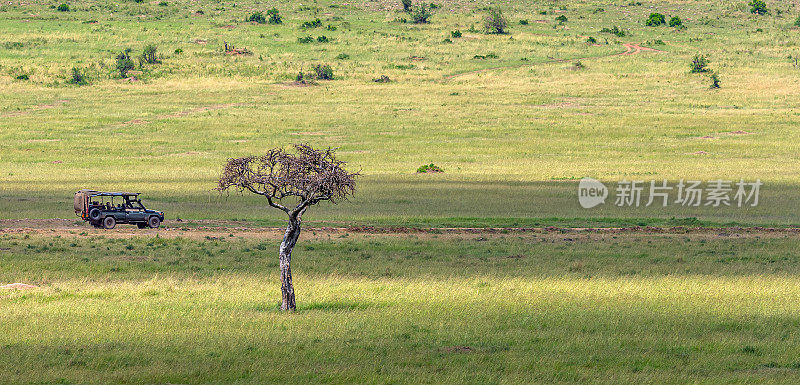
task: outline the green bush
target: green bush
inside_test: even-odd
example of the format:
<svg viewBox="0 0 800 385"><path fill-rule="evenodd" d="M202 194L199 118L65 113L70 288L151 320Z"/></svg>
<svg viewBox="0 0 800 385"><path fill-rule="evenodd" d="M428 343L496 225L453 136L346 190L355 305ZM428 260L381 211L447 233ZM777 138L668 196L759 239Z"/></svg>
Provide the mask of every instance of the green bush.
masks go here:
<svg viewBox="0 0 800 385"><path fill-rule="evenodd" d="M720 81L718 76L716 72L712 72L709 77L711 81L710 89L719 89L720 87Z"/></svg>
<svg viewBox="0 0 800 385"><path fill-rule="evenodd" d="M800 16L797 16L799 17L795 20L794 25L798 27L800 27Z"/></svg>
<svg viewBox="0 0 800 385"><path fill-rule="evenodd" d="M432 164L426 164L419 167L416 172L419 173L440 173L444 172L444 170L438 166L434 165L436 164L430 163Z"/></svg>
<svg viewBox="0 0 800 385"><path fill-rule="evenodd" d="M430 9L423 3L418 6L413 7L411 12L411 16L413 23L418 24L425 24L429 23L432 16Z"/></svg>
<svg viewBox="0 0 800 385"><path fill-rule="evenodd" d="M519 22L520 25L527 25L529 24L529 20L525 19L521 19Z"/></svg>
<svg viewBox="0 0 800 385"><path fill-rule="evenodd" d="M71 71L71 76L69 81L71 84L80 85L84 85L88 84L88 82L84 73L81 69L77 67L73 67Z"/></svg>
<svg viewBox="0 0 800 385"><path fill-rule="evenodd" d="M157 5L162 6L168 6L168 3L166 1L162 1Z"/></svg>
<svg viewBox="0 0 800 385"><path fill-rule="evenodd" d="M559 15L559 16L555 18L555 22L556 21L560 23L564 23L568 21L568 18L564 15Z"/></svg>
<svg viewBox="0 0 800 385"><path fill-rule="evenodd" d="M311 43L315 40L314 39L311 35L303 37L298 38L298 43L302 43L304 44Z"/></svg>
<svg viewBox="0 0 800 385"><path fill-rule="evenodd" d="M63 12L67 12L70 10L68 4L64 3L62 3L57 7L57 11Z"/></svg>
<svg viewBox="0 0 800 385"><path fill-rule="evenodd" d="M597 44L597 40L593 37L592 38L591 36L587 38L587 43L592 44Z"/></svg>
<svg viewBox="0 0 800 385"><path fill-rule="evenodd" d="M260 11L252 13L248 18L247 21L250 22L255 22L259 24L265 24L267 21L266 17L265 17L261 11Z"/></svg>
<svg viewBox="0 0 800 385"><path fill-rule="evenodd" d="M709 72L709 69L707 68L709 61L704 55L699 54L695 55L690 65L690 73L702 73Z"/></svg>
<svg viewBox="0 0 800 385"><path fill-rule="evenodd" d="M412 6L412 0L401 0L404 12L411 12Z"/></svg>
<svg viewBox="0 0 800 385"><path fill-rule="evenodd" d="M669 21L669 26L672 27L681 27L682 25L682 20L677 16L673 16Z"/></svg>
<svg viewBox="0 0 800 385"><path fill-rule="evenodd" d="M605 33L609 33L619 37L624 37L626 34L626 32L617 26L613 26L612 28L602 28L600 32Z"/></svg>
<svg viewBox="0 0 800 385"><path fill-rule="evenodd" d="M324 35L322 35L317 37L317 42L322 43L328 43L330 41L328 37Z"/></svg>
<svg viewBox="0 0 800 385"><path fill-rule="evenodd" d="M318 64L313 67L313 69L316 79L323 80L333 80L334 76L333 71L330 65L324 64Z"/></svg>
<svg viewBox="0 0 800 385"><path fill-rule="evenodd" d="M459 30L453 30L455 31L451 31L451 37L454 38L461 38L462 36L462 32Z"/></svg>
<svg viewBox="0 0 800 385"><path fill-rule="evenodd" d="M341 53L335 57L335 59L340 60L345 60L350 58L351 57L347 54L345 53Z"/></svg>
<svg viewBox="0 0 800 385"><path fill-rule="evenodd" d="M646 22L646 26L658 26L662 25L666 23L665 17L663 14L657 13L651 13Z"/></svg>
<svg viewBox="0 0 800 385"><path fill-rule="evenodd" d="M29 75L25 74L22 74L15 77L16 80L29 80Z"/></svg>
<svg viewBox="0 0 800 385"><path fill-rule="evenodd" d="M145 47L140 57L140 62L148 64L156 64L160 62L157 57L157 48L154 44L150 44Z"/></svg>
<svg viewBox="0 0 800 385"><path fill-rule="evenodd" d="M130 56L131 50L130 48L126 48L116 56L116 64L115 68L119 73L121 78L127 78L127 73L134 68L134 63Z"/></svg>
<svg viewBox="0 0 800 385"><path fill-rule="evenodd" d="M375 78L374 77L373 82L380 83L387 83L391 82L390 78L389 77L385 75L381 75L379 78Z"/></svg>
<svg viewBox="0 0 800 385"><path fill-rule="evenodd" d="M767 14L768 10L766 4L763 0L751 0L748 5L752 8L750 10L752 14L762 15Z"/></svg>
<svg viewBox="0 0 800 385"><path fill-rule="evenodd" d="M282 24L282 18L277 8L273 8L267 11L268 19L268 23L271 24Z"/></svg>
<svg viewBox="0 0 800 385"><path fill-rule="evenodd" d="M310 21L306 21L301 24L301 29L310 29L317 28L321 26L322 26L322 22L318 17L317 19Z"/></svg>
<svg viewBox="0 0 800 385"><path fill-rule="evenodd" d="M499 7L494 8L490 8L486 17L484 21L484 26L486 33L491 34L503 34L507 33L508 22L502 11Z"/></svg>

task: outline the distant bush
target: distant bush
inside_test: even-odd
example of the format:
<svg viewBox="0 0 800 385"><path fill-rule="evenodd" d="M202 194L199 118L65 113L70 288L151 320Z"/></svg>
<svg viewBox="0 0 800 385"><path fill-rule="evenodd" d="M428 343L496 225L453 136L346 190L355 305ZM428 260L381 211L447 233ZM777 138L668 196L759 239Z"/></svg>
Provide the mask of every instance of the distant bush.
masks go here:
<svg viewBox="0 0 800 385"><path fill-rule="evenodd" d="M69 4L63 3L57 7L57 11L64 12L69 12L70 9L68 5Z"/></svg>
<svg viewBox="0 0 800 385"><path fill-rule="evenodd" d="M130 48L126 48L116 56L116 64L115 68L119 73L121 78L127 78L127 73L134 68L134 63L130 56L131 50Z"/></svg>
<svg viewBox="0 0 800 385"><path fill-rule="evenodd" d="M416 172L419 173L440 173L444 172L443 169L436 165L432 163L430 164L426 164L419 167Z"/></svg>
<svg viewBox="0 0 800 385"><path fill-rule="evenodd" d="M269 20L267 20L269 24L282 24L282 18L277 8L273 8L267 11L268 19Z"/></svg>
<svg viewBox="0 0 800 385"><path fill-rule="evenodd" d="M145 47L140 57L140 62L148 64L155 64L160 62L157 57L157 46L150 44Z"/></svg>
<svg viewBox="0 0 800 385"><path fill-rule="evenodd" d="M25 74L22 74L15 77L16 80L22 80L26 81L29 80L29 75Z"/></svg>
<svg viewBox="0 0 800 385"><path fill-rule="evenodd" d="M709 69L707 68L709 61L704 55L699 54L695 55L690 65L690 73L702 73L709 72Z"/></svg>
<svg viewBox="0 0 800 385"><path fill-rule="evenodd" d="M454 38L461 38L462 36L462 32L459 30L453 30L455 31L451 31L451 37Z"/></svg>
<svg viewBox="0 0 800 385"><path fill-rule="evenodd" d="M799 17L795 20L794 25L798 27L800 27L800 16L797 16Z"/></svg>
<svg viewBox="0 0 800 385"><path fill-rule="evenodd" d="M317 37L317 42L322 43L328 43L330 41L328 37L324 35L322 35Z"/></svg>
<svg viewBox="0 0 800 385"><path fill-rule="evenodd" d="M682 20L677 16L673 16L669 21L669 26L672 27L681 27L682 25Z"/></svg>
<svg viewBox="0 0 800 385"><path fill-rule="evenodd" d="M166 1L162 1L157 5L162 6L168 6L168 3Z"/></svg>
<svg viewBox="0 0 800 385"><path fill-rule="evenodd" d="M748 5L751 7L750 12L754 14L761 15L767 14L768 12L767 6L765 2L762 0L751 0Z"/></svg>
<svg viewBox="0 0 800 385"><path fill-rule="evenodd" d="M318 17L317 19L310 21L306 21L302 23L300 27L303 29L310 29L317 28L321 26L322 26L322 22Z"/></svg>
<svg viewBox="0 0 800 385"><path fill-rule="evenodd" d="M309 35L310 36L300 37L297 39L298 43L302 43L304 44L311 43L315 40L314 39L313 37Z"/></svg>
<svg viewBox="0 0 800 385"><path fill-rule="evenodd" d="M507 19L503 14L501 9L499 8L491 8L488 10L488 14L485 18L484 23L485 31L489 34L503 34L507 33L508 23Z"/></svg>
<svg viewBox="0 0 800 385"><path fill-rule="evenodd" d="M439 9L440 7L439 5L434 3L430 3L429 6L430 4L430 9Z"/></svg>
<svg viewBox="0 0 800 385"><path fill-rule="evenodd" d="M315 78L321 80L333 80L334 76L333 71L330 65L324 64L317 64L312 68Z"/></svg>
<svg viewBox="0 0 800 385"><path fill-rule="evenodd" d="M521 19L519 22L520 25L527 25L529 24L529 20L525 19Z"/></svg>
<svg viewBox="0 0 800 385"><path fill-rule="evenodd" d="M81 69L77 67L73 67L71 71L71 76L69 81L71 84L80 85L84 85L88 84L88 82L84 73Z"/></svg>
<svg viewBox="0 0 800 385"><path fill-rule="evenodd" d="M711 81L710 89L719 89L720 87L720 81L718 76L716 72L712 72L709 77Z"/></svg>
<svg viewBox="0 0 800 385"><path fill-rule="evenodd" d="M592 38L591 36L587 38L587 43L592 44L597 44L597 40L593 37Z"/></svg>
<svg viewBox="0 0 800 385"><path fill-rule="evenodd" d="M336 31L337 29L337 27L332 25L327 25L326 29L329 31Z"/></svg>
<svg viewBox="0 0 800 385"><path fill-rule="evenodd" d="M345 53L339 53L335 58L335 59L340 60L345 60L350 58L350 55L349 55Z"/></svg>
<svg viewBox="0 0 800 385"><path fill-rule="evenodd" d="M614 35L620 37L624 37L626 34L626 32L617 26L613 26L612 28L602 28L600 32L613 34Z"/></svg>
<svg viewBox="0 0 800 385"><path fill-rule="evenodd" d="M605 12L606 11L602 8L597 8L592 11L593 15L594 14Z"/></svg>
<svg viewBox="0 0 800 385"><path fill-rule="evenodd" d="M379 78L375 78L374 77L373 82L380 83L387 83L391 82L390 78L389 77L385 75L381 75Z"/></svg>
<svg viewBox="0 0 800 385"><path fill-rule="evenodd" d="M559 16L555 18L555 22L556 21L560 23L564 23L568 21L568 18L564 15L559 15Z"/></svg>
<svg viewBox="0 0 800 385"><path fill-rule="evenodd" d="M651 13L647 20L646 21L646 26L658 26L662 25L666 23L665 17L663 14L657 13Z"/></svg>
<svg viewBox="0 0 800 385"><path fill-rule="evenodd" d="M483 60L484 59L494 59L499 58L499 56L495 54L491 53L484 55L475 55L474 54L473 59Z"/></svg>
<svg viewBox="0 0 800 385"><path fill-rule="evenodd" d="M405 12L410 12L412 7L412 0L401 0L402 5Z"/></svg>
<svg viewBox="0 0 800 385"><path fill-rule="evenodd" d="M586 66L580 61L575 61L577 62L573 63L573 69L578 70L586 68Z"/></svg>
<svg viewBox="0 0 800 385"><path fill-rule="evenodd" d="M263 24L267 23L267 19L261 11L260 11L252 13L248 18L247 21L250 22L255 22L259 24Z"/></svg>
<svg viewBox="0 0 800 385"><path fill-rule="evenodd" d="M426 24L430 22L430 18L432 17L432 13L428 7L423 3L419 5L412 8L411 12L411 16L413 23L418 24Z"/></svg>

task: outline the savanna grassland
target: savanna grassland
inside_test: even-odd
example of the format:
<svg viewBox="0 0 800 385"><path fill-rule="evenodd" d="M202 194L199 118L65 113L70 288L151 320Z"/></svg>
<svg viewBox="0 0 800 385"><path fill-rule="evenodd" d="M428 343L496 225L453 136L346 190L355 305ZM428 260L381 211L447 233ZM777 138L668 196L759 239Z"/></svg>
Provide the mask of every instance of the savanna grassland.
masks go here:
<svg viewBox="0 0 800 385"><path fill-rule="evenodd" d="M356 200L336 207L319 207L307 220L343 223L503 226L544 224L559 219L639 218L639 222L694 217L710 222L779 225L798 224L796 205L798 123L800 30L793 26L800 11L797 2L775 2L767 15L753 15L744 1L636 2L507 2L499 4L509 23L508 34L485 34L482 22L489 2L439 2L428 24L413 24L398 2L134 2L70 1L67 12L58 11L54 2L11 2L0 4L0 140L0 215L5 218L70 218L69 196L80 188L140 191L171 218L196 219L218 218L269 221L279 218L254 197L221 196L213 191L223 160L297 142L338 147L340 156L364 174ZM576 180L586 176L611 181L625 179L758 179L764 181L762 205L749 210L687 209L678 206L663 210L598 208L591 211L580 209L575 198ZM708 73L690 74L689 63L696 54L706 55L722 83L713 91ZM298 72L310 73L315 65L330 65L335 79L296 84ZM680 17L684 28L644 26L651 11ZM115 56L128 47L136 67L123 80L115 67ZM251 13L278 8L283 24L246 22ZM148 44L157 46L157 63L140 65L136 58ZM444 174L415 174L416 167L433 162L444 169ZM83 75L87 85L70 84L73 66ZM600 31L617 26L625 36ZM242 51L224 52L226 42ZM318 18L319 27L301 28ZM385 74L390 83L373 82Z"/></svg>
<svg viewBox="0 0 800 385"><path fill-rule="evenodd" d="M800 376L800 289L796 233L698 234L560 233L458 235L446 234L389 235L309 233L294 252L298 309L293 315L278 312L279 294L277 260L263 258L274 249L277 232L265 237L239 232L204 237L190 232L162 236L125 236L75 232L61 236L19 233L0 236L0 281L20 280L41 286L36 290L7 292L0 297L0 371L3 383L40 384L106 383L187 384L212 383L252 384L273 383L477 383L796 383Z"/></svg>
<svg viewBox="0 0 800 385"><path fill-rule="evenodd" d="M753 14L745 1L437 1L428 23L416 24L398 1L128 1L7 1L0 4L0 384L255 384L274 383L467 384L592 383L799 383L800 379L799 174L800 38L798 1L770 1L767 14ZM255 197L214 191L225 160L299 142L338 148L338 156L361 174L356 195L348 202L311 207L292 262L298 312L279 312L278 246L283 215ZM586 176L602 180L759 179L764 182L758 207L579 207L577 181ZM146 207L166 211L165 228L97 230L72 215L72 193L83 188L142 191ZM491 34L483 30L488 7L500 7L508 22L507 34ZM653 12L680 17L682 26L645 26ZM690 73L690 64L697 54L708 58L707 72ZM418 167L434 162L444 173L416 173ZM275 7L282 23L266 22ZM720 88L710 88L716 73Z"/></svg>

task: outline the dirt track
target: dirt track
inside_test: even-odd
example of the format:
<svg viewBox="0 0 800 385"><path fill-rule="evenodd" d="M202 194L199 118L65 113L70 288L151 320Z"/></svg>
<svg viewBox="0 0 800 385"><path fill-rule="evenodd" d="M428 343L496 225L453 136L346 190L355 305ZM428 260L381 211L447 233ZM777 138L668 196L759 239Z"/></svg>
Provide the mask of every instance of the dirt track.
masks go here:
<svg viewBox="0 0 800 385"><path fill-rule="evenodd" d="M445 77L445 80L449 80L468 75L502 69L520 68L525 67L546 64L559 63L578 60L585 60L605 58L616 56L626 56L638 54L644 51L663 53L667 51L660 50L651 48L643 47L636 43L624 43L623 46L627 49L622 52L605 55L589 57L572 58L564 59L555 59L536 63L493 67L471 71L450 75Z"/></svg>
<svg viewBox="0 0 800 385"><path fill-rule="evenodd" d="M552 237L613 237L621 235L694 236L715 238L768 237L800 237L800 228L730 227L638 227L570 228L548 227L484 228L441 228L353 226L349 227L315 226L304 226L304 237L323 238L334 236L376 236L460 237L519 236L524 235ZM23 220L0 220L0 234L35 234L47 236L99 236L117 238L159 236L163 237L210 238L229 237L234 236L248 238L281 238L284 227L258 227L238 222L207 220L187 222L166 221L163 228L142 230L130 225L120 225L112 230L96 229L79 220L61 219L25 219Z"/></svg>

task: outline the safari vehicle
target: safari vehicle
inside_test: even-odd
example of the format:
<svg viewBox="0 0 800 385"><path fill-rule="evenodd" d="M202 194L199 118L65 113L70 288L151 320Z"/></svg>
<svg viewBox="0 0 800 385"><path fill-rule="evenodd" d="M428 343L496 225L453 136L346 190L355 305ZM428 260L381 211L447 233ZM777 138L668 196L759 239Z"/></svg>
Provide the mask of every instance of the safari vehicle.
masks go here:
<svg viewBox="0 0 800 385"><path fill-rule="evenodd" d="M83 219L98 228L113 229L117 223L134 224L141 228L158 228L164 219L163 212L146 209L139 198L140 193L116 192L103 192L91 190L81 190L75 193L74 204L75 213Z"/></svg>

